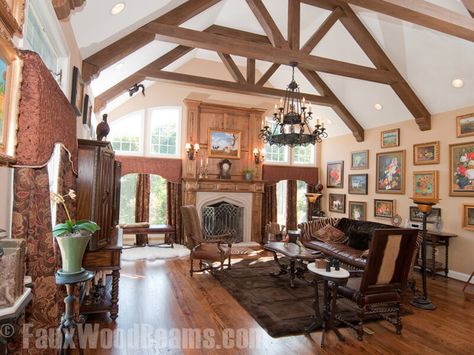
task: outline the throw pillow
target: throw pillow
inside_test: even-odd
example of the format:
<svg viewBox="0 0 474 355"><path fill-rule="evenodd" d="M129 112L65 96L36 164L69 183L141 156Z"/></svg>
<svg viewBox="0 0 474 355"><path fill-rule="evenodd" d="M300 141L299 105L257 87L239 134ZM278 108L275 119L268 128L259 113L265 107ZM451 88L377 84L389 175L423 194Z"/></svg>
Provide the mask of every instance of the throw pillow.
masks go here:
<svg viewBox="0 0 474 355"><path fill-rule="evenodd" d="M324 242L340 243L344 243L348 240L346 236L343 232L331 225L326 225L326 226L320 229L314 234L314 238Z"/></svg>

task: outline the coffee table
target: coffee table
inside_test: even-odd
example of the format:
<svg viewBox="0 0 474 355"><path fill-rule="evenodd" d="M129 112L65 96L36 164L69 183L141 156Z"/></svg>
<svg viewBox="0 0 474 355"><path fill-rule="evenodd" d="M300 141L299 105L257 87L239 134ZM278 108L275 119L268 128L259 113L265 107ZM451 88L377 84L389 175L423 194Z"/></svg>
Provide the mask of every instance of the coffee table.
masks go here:
<svg viewBox="0 0 474 355"><path fill-rule="evenodd" d="M264 249L272 252L276 263L277 263L280 268L280 272L272 273L272 276L279 276L285 274L289 274L290 283L290 287L294 288L294 282L295 276L303 280L303 276L307 269L306 265L302 261L306 261L313 262L317 259L323 257L323 254L317 251L312 251L293 243L275 242L270 242L264 245ZM282 264L278 257L278 253L289 259L289 265ZM301 266L296 267L297 260L301 262Z"/></svg>

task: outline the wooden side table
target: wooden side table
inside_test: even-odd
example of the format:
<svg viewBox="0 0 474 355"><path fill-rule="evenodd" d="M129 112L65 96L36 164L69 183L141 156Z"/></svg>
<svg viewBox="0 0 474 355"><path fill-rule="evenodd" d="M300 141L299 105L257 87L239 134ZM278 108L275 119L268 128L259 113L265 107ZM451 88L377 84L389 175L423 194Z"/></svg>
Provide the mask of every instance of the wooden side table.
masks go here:
<svg viewBox="0 0 474 355"><path fill-rule="evenodd" d="M437 271L444 271L445 277L449 276L448 275L449 269L448 263L449 245L451 238L457 237L456 234L441 232L427 230L427 245L430 245L432 249L432 253L431 258L427 260L427 269L431 274L434 279ZM436 246L444 246L445 250L444 257L444 263L436 262Z"/></svg>
<svg viewBox="0 0 474 355"><path fill-rule="evenodd" d="M344 337L334 325L337 302L337 287L346 284L350 275L348 271L342 268L336 271L333 266L329 272L324 269L317 268L314 262L308 265L308 269L315 277L313 284L315 292L315 297L313 305L315 312L313 323L308 326L305 330L305 332L309 333L317 329L320 321L322 322L321 347L324 347L325 335L326 331L333 330L339 340L344 341ZM324 305L323 309L323 313L321 316L319 301L319 294L318 285L320 281L324 281L323 301Z"/></svg>
<svg viewBox="0 0 474 355"><path fill-rule="evenodd" d="M59 328L61 332L60 354L68 354L73 347L74 341L74 334L76 331L76 322L74 312L74 305L76 298L74 294L76 286L94 278L94 273L86 270L85 270L79 274L67 275L56 273L56 284L66 286L67 295L64 299L65 307L65 312L61 318ZM83 352L79 345L79 353L82 354Z"/></svg>

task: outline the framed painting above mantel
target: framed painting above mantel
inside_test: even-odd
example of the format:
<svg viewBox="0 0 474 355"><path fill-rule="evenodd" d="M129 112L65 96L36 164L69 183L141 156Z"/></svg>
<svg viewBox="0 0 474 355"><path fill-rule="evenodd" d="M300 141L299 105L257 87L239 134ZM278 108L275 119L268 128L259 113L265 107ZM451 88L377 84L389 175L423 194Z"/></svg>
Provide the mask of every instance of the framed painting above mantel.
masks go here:
<svg viewBox="0 0 474 355"><path fill-rule="evenodd" d="M20 95L22 62L12 44L9 40L0 37L0 164L7 164L15 161L16 137L18 122L19 107Z"/></svg>
<svg viewBox="0 0 474 355"><path fill-rule="evenodd" d="M208 134L208 158L215 158L240 159L241 132L237 130L217 129L209 129Z"/></svg>

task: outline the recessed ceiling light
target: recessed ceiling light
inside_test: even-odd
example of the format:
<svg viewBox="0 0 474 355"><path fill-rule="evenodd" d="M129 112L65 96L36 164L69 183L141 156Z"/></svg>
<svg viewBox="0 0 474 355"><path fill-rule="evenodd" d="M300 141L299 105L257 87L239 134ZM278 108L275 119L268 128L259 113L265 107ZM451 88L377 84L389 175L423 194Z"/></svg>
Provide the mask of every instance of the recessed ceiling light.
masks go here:
<svg viewBox="0 0 474 355"><path fill-rule="evenodd" d="M121 13L125 8L125 3L121 2L119 2L112 7L110 11L112 15L117 15Z"/></svg>
<svg viewBox="0 0 474 355"><path fill-rule="evenodd" d="M374 109L378 111L382 110L383 108L383 106L381 104L377 103L375 104L374 105Z"/></svg>
<svg viewBox="0 0 474 355"><path fill-rule="evenodd" d="M462 88L464 85L464 83L462 79L454 79L451 84L454 88Z"/></svg>
<svg viewBox="0 0 474 355"><path fill-rule="evenodd" d="M112 69L116 70L120 70L124 65L124 63L122 62L119 63Z"/></svg>

